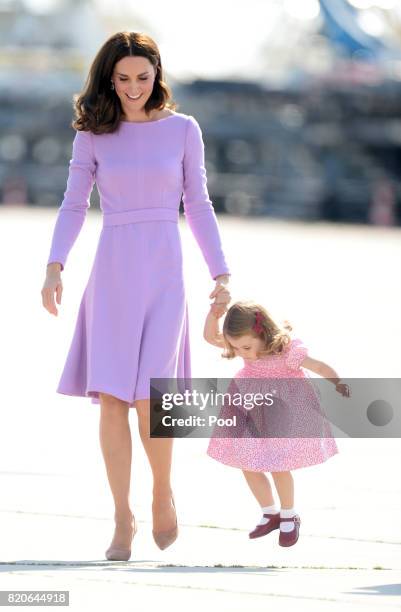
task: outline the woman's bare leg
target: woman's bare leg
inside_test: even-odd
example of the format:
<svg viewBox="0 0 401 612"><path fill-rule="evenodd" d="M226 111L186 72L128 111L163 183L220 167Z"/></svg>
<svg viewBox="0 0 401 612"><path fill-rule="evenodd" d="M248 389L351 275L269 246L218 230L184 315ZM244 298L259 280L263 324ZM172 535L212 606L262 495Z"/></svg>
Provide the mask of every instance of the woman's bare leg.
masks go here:
<svg viewBox="0 0 401 612"><path fill-rule="evenodd" d="M280 499L282 509L290 509L294 507L294 483L292 475L290 471L286 471L282 472L272 472L272 476L274 480L275 486Z"/></svg>
<svg viewBox="0 0 401 612"><path fill-rule="evenodd" d="M153 518L153 529L157 532L170 530L175 526L176 516L174 508L171 502L171 496L172 492L170 479L171 473L173 442L173 438L150 438L150 400L147 399L135 400L135 406L137 410L139 431L144 448L147 455L152 472L153 478L153 502L152 506Z"/></svg>
<svg viewBox="0 0 401 612"><path fill-rule="evenodd" d="M273 505L275 503L270 482L266 475L262 472L256 472L252 471L242 470L249 487L255 497L259 503L261 507L265 507Z"/></svg>
<svg viewBox="0 0 401 612"><path fill-rule="evenodd" d="M114 537L110 546L120 548L130 548L134 526L133 515L131 510L129 497L130 493L131 462L132 458L132 443L128 415L129 407L128 403L106 393L99 393L101 407L99 428L100 442L108 478L115 505L115 513L114 517L116 525Z"/></svg>

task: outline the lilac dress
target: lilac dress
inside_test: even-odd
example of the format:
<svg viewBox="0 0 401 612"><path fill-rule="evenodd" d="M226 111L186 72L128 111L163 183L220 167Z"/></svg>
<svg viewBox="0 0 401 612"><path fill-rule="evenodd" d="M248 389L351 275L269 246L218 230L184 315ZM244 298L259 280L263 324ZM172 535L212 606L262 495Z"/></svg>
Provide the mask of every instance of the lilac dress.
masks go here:
<svg viewBox="0 0 401 612"><path fill-rule="evenodd" d="M95 180L99 191L103 223L90 275L81 300L74 332L64 367L56 391L65 395L91 397L91 403L100 404L99 392L109 393L133 406L134 400L150 398L150 378L191 378L191 371L187 300L183 272L183 257L179 226L179 206L182 195L185 217L203 255L212 279L221 274L230 273L223 252L216 215L208 194L201 127L193 116L179 113L154 121L134 122L121 121L115 133L96 135L88 131L76 131L66 190L56 220L48 262L60 262L64 270L68 255L83 225Z"/></svg>
<svg viewBox="0 0 401 612"><path fill-rule="evenodd" d="M292 338L291 342L281 354L267 356L253 361L244 359L244 367L237 372L230 384L231 388L230 393L235 394L238 390L243 397L248 393L254 395L271 391L270 379L274 379L275 385L279 390L279 395L294 421L289 431L294 431L298 424L302 431L316 432L320 435L311 435L307 437L220 437L212 435L209 442L207 453L210 457L224 464L249 471L277 472L293 470L322 463L338 453L338 448L329 423L322 409L319 389L308 383L312 381L306 370L301 367L302 362L308 354L308 350L300 338ZM232 406L228 405L222 408L221 417L226 418L232 416ZM306 379L303 385L287 384L286 379ZM279 379L285 379L281 384ZM268 431L268 424L264 431Z"/></svg>

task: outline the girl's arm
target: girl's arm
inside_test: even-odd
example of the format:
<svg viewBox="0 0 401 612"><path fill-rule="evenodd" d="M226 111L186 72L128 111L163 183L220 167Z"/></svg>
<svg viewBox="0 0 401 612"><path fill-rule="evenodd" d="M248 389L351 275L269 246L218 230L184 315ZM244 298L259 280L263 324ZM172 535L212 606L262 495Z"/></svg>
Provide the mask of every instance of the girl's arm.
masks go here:
<svg viewBox="0 0 401 612"><path fill-rule="evenodd" d="M203 336L206 341L211 344L220 348L225 348L224 337L219 328L218 318L213 312L211 308L205 321Z"/></svg>
<svg viewBox="0 0 401 612"><path fill-rule="evenodd" d="M325 363L319 360L314 359L310 357L305 357L301 364L300 363L301 367L305 368L317 374L333 383L335 387L338 392L344 395L349 396L349 392L348 385L341 383L341 380L337 373L332 367Z"/></svg>

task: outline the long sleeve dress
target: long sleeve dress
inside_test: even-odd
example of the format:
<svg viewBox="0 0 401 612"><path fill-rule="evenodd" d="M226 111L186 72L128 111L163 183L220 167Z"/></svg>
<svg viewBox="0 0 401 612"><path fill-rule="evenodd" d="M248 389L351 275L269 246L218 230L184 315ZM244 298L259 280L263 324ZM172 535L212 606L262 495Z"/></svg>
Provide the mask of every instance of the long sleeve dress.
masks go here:
<svg viewBox="0 0 401 612"><path fill-rule="evenodd" d="M81 300L74 332L64 367L56 391L64 395L90 397L93 404L100 404L99 392L108 393L133 405L135 400L150 398L150 378L191 378L188 308L183 271L183 258L179 224L179 207L182 196L185 218L200 248L212 278L230 272L224 256L216 215L208 193L202 132L194 116L176 112L157 121L137 122L121 121L114 133L96 135L89 131L77 131L74 139L66 191L56 219L48 262L60 262L64 270L68 255L83 225L95 180L99 192L103 223L90 275Z"/></svg>

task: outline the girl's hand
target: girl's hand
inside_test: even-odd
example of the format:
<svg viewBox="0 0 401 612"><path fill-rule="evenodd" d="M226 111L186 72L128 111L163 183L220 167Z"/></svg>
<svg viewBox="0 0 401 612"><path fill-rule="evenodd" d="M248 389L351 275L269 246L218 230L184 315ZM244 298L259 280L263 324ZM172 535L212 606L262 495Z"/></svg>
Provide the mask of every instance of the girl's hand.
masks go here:
<svg viewBox="0 0 401 612"><path fill-rule="evenodd" d="M350 397L350 390L348 385L340 382L338 382L335 388L337 392L346 397Z"/></svg>
<svg viewBox="0 0 401 612"><path fill-rule="evenodd" d="M61 300L63 288L60 271L57 267L52 267L50 263L47 269L46 278L41 292L43 305L49 312L51 314L58 316L58 311L54 299L54 293L56 293L56 300L58 304L61 304Z"/></svg>
<svg viewBox="0 0 401 612"><path fill-rule="evenodd" d="M211 304L210 309L210 313L217 319L219 319L227 310L224 306L224 308L220 305L218 304Z"/></svg>
<svg viewBox="0 0 401 612"><path fill-rule="evenodd" d="M229 291L226 287L229 281L229 275L219 275L216 279L216 286L208 298L215 298L215 300L211 306L211 310L217 318L223 315L227 310L226 306L231 300L231 296Z"/></svg>

